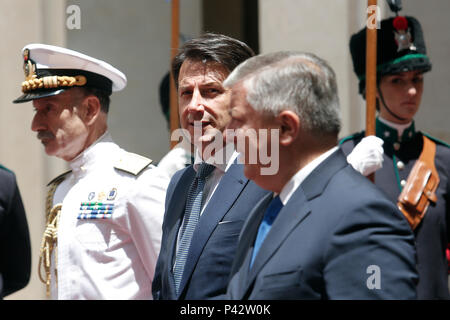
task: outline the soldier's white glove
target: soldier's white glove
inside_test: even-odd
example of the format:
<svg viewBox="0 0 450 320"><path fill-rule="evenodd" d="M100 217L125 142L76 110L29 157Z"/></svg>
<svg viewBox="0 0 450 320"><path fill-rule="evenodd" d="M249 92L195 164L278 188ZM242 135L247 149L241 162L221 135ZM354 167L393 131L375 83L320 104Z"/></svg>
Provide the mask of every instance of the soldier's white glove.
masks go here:
<svg viewBox="0 0 450 320"><path fill-rule="evenodd" d="M383 140L375 136L367 136L360 141L354 148L352 152L347 156L347 161L352 167L363 175L366 176L374 172L382 167L383 157L384 150L382 146L384 142Z"/></svg>

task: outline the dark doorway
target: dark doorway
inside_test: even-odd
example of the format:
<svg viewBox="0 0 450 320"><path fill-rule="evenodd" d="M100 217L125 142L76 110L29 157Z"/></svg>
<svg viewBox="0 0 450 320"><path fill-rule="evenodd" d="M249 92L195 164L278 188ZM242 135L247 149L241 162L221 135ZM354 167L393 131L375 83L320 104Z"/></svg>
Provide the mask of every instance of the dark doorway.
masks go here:
<svg viewBox="0 0 450 320"><path fill-rule="evenodd" d="M259 51L258 0L203 0L203 30L206 32L212 32L224 34L240 40L248 44L258 55Z"/></svg>

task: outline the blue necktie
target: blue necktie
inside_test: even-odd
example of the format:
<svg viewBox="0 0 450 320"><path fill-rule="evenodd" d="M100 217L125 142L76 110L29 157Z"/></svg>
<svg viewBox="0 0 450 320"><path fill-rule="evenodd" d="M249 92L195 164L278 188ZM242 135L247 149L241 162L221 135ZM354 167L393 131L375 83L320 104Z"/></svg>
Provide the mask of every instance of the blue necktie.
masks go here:
<svg viewBox="0 0 450 320"><path fill-rule="evenodd" d="M251 260L250 264L250 268L252 267L253 263L258 252L273 223L279 212L283 206L279 196L275 196L272 200L266 210L262 221L259 227L255 242Z"/></svg>
<svg viewBox="0 0 450 320"><path fill-rule="evenodd" d="M173 271L177 295L178 293L185 265L191 242L192 236L199 221L202 204L203 191L207 176L214 170L214 166L203 162L199 167L197 171L196 177L190 187L188 194L184 217L184 223L180 231L179 243L176 255L176 259Z"/></svg>

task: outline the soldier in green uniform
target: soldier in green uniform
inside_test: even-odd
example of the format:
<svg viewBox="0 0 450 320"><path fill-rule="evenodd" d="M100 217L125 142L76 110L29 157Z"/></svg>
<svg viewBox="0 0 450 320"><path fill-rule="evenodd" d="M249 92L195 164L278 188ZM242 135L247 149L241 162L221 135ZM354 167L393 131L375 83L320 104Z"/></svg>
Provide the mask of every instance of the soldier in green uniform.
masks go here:
<svg viewBox="0 0 450 320"><path fill-rule="evenodd" d="M417 290L419 299L450 299L447 278L447 268L446 249L449 241L450 187L450 150L449 145L417 130L414 123L414 117L420 106L425 72L431 71L431 62L427 55L422 30L419 21L412 17L397 16L381 21L381 27L377 32L377 103L376 136L383 139L384 159L382 168L375 172L375 184L381 188L393 202L404 208L399 203L399 195L408 200L408 208L419 209L414 213L410 210L402 211L410 223L416 237L417 264L419 279ZM351 37L350 48L355 73L359 79L359 91L365 98L365 62L366 30L362 29ZM350 153L354 147L364 136L364 131L345 138L341 141L341 146L346 154ZM435 167L435 175L423 174L432 171L417 167L425 155L430 159L427 167ZM421 189L422 185L435 183L437 176L440 181L435 190L428 191ZM419 205L418 199L423 200L429 207ZM425 148L425 143L431 147Z"/></svg>

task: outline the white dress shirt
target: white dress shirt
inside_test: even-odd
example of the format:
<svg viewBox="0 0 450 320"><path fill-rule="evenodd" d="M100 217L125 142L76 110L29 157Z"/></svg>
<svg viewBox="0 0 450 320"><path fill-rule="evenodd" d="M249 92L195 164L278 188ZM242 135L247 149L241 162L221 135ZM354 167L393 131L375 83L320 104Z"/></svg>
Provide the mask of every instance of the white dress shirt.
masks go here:
<svg viewBox="0 0 450 320"><path fill-rule="evenodd" d="M171 177L178 171L184 168L192 163L191 154L191 146L189 142L188 144L184 138L181 143L178 144L167 153L159 162L157 166L163 170Z"/></svg>
<svg viewBox="0 0 450 320"><path fill-rule="evenodd" d="M58 232L57 257L53 256L53 261L57 258L57 284L52 280L52 298L64 299L152 299L151 287L155 266L159 252L162 233L161 229L164 211L165 192L170 179L162 170L150 165L137 176L115 169L114 165L126 152L113 142L109 133L105 133L101 138L70 163L72 171L57 188L53 200L53 205L62 203ZM111 209L110 214L98 215L93 219L86 207L80 207L87 202L95 202L108 203Z"/></svg>
<svg viewBox="0 0 450 320"><path fill-rule="evenodd" d="M194 162L193 169L197 172L199 165L204 162L214 165L215 169L207 179L203 191L203 195L204 199L202 207L201 215L215 191L221 179L226 172L234 162L239 155L234 149L234 144L230 143L225 146L226 147L221 150L225 153L220 152L209 158L205 160L202 159L197 149Z"/></svg>
<svg viewBox="0 0 450 320"><path fill-rule="evenodd" d="M323 162L327 158L339 148L337 146L332 148L310 162L296 173L288 182L282 189L280 193L280 199L284 206L288 202L290 198L297 189L301 184L313 170Z"/></svg>

